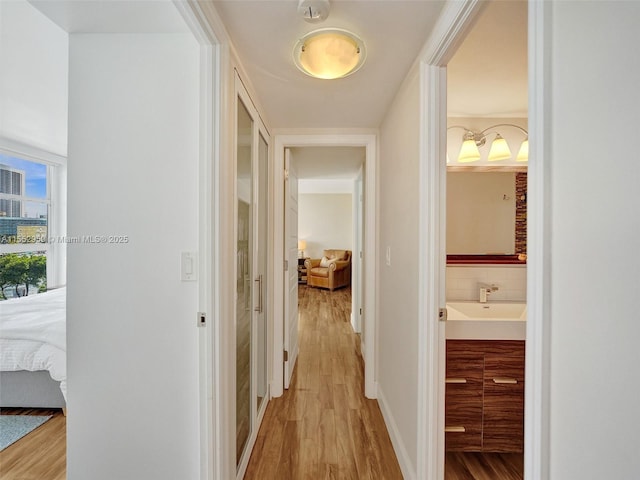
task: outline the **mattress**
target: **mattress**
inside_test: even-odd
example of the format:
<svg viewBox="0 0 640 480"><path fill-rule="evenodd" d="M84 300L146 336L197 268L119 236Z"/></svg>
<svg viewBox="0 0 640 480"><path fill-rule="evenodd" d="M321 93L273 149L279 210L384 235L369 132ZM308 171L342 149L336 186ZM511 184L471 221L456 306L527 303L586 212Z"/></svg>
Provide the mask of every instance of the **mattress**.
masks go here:
<svg viewBox="0 0 640 480"><path fill-rule="evenodd" d="M47 371L53 380L60 382L60 389L66 400L66 288L60 288L40 294L6 300L0 303L2 314L0 318L0 371L14 372L23 370L30 371Z"/></svg>

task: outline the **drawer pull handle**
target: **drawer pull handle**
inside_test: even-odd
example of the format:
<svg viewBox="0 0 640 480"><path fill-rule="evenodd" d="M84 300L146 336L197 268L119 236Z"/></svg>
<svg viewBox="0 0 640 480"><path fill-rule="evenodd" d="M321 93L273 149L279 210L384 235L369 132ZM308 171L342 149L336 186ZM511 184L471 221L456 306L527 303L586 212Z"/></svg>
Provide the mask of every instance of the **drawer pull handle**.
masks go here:
<svg viewBox="0 0 640 480"><path fill-rule="evenodd" d="M513 378L504 378L500 377L498 378L493 378L493 382L496 384L516 384L518 383L517 379Z"/></svg>
<svg viewBox="0 0 640 480"><path fill-rule="evenodd" d="M467 382L466 378L446 378L445 381L446 384L466 384Z"/></svg>
<svg viewBox="0 0 640 480"><path fill-rule="evenodd" d="M445 433L464 433L466 432L466 428L463 426L451 426L449 427L445 427L445 430L444 428Z"/></svg>

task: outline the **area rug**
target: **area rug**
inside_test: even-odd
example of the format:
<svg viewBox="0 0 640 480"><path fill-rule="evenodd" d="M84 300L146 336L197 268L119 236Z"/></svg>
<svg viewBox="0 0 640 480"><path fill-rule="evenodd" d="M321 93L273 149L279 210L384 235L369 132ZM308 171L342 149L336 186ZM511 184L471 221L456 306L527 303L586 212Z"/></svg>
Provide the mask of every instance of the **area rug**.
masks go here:
<svg viewBox="0 0 640 480"><path fill-rule="evenodd" d="M50 416L13 415L0 415L0 451L4 450L5 448L14 443L44 423L52 417Z"/></svg>

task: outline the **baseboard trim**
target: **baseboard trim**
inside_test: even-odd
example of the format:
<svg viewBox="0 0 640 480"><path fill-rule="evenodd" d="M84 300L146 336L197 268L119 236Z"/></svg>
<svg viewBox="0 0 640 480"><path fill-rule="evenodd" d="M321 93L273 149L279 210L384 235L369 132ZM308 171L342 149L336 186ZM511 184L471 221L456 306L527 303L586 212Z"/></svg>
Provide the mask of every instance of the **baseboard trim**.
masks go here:
<svg viewBox="0 0 640 480"><path fill-rule="evenodd" d="M405 445L398 430L397 425L390 410L383 391L379 384L377 386L377 398L389 435L404 478L406 480L416 480L416 471L415 467L411 462Z"/></svg>

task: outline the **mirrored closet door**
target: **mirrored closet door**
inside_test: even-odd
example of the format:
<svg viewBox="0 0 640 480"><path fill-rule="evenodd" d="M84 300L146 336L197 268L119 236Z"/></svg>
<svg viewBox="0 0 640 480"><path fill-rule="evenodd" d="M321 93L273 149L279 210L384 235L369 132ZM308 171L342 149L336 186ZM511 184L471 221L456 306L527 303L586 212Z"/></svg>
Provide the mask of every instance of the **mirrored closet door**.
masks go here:
<svg viewBox="0 0 640 480"><path fill-rule="evenodd" d="M236 309L235 316L236 350L236 458L238 469L246 465L251 447L256 437L260 420L264 412L268 395L267 368L267 299L268 197L269 152L268 143L269 136L240 80L236 75L236 208Z"/></svg>

